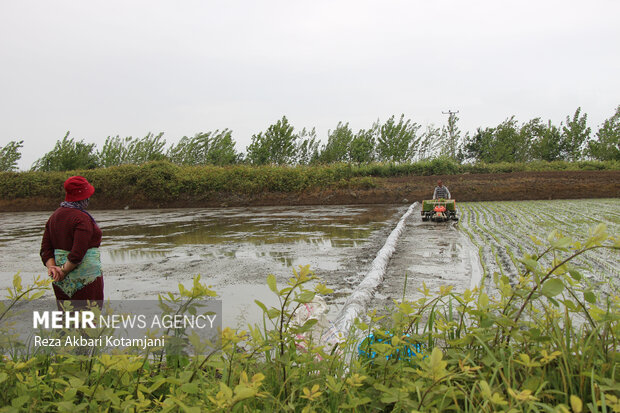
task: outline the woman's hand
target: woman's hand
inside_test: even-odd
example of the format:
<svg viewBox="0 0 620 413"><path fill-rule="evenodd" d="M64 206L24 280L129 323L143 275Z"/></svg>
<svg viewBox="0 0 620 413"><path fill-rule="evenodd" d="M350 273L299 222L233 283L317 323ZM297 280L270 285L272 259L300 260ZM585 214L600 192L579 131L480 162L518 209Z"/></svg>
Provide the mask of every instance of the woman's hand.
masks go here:
<svg viewBox="0 0 620 413"><path fill-rule="evenodd" d="M49 258L45 264L48 271L48 276L49 276L56 282L60 281L65 278L66 273L58 266L57 266L54 258Z"/></svg>
<svg viewBox="0 0 620 413"><path fill-rule="evenodd" d="M66 275L59 266L54 265L52 266L48 266L48 275L56 282L63 280Z"/></svg>

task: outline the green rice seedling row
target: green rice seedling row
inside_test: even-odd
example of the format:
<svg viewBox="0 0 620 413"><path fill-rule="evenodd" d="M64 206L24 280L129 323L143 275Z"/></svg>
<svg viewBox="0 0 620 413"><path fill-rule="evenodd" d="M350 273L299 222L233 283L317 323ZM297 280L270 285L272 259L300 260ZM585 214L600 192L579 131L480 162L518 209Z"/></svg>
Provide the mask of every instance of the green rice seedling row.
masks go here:
<svg viewBox="0 0 620 413"><path fill-rule="evenodd" d="M540 249L535 240L544 240L551 231L555 230L564 235L574 238L586 237L590 228L599 224L605 224L610 233L617 233L620 226L620 202L616 199L597 199L591 200L508 201L504 202L465 202L459 204L461 217L458 226L481 251L481 260L485 276L492 276L495 272L513 276L518 273L519 262L516 257L525 254L534 254ZM617 251L601 249L592 251L577 259L575 263L581 267L589 278L603 282L608 282L620 276Z"/></svg>

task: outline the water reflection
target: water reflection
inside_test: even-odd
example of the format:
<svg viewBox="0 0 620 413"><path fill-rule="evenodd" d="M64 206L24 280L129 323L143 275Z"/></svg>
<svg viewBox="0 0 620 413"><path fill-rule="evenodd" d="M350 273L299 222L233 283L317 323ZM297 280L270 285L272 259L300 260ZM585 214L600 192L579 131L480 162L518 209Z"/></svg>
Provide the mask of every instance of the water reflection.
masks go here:
<svg viewBox="0 0 620 413"><path fill-rule="evenodd" d="M123 262L162 258L172 255L192 255L190 250L204 258L245 258L254 259L269 258L287 266L295 265L297 256L308 248L326 252L334 248L355 248L365 243L373 232L384 226L386 221L393 217L398 207L393 206L327 207L248 208L205 210L125 211L125 216L107 217L101 221L107 243L102 247L105 256L113 262ZM273 248L277 244L283 245L274 252ZM195 251L189 246L198 247L200 251ZM115 215L123 215L117 211Z"/></svg>
<svg viewBox="0 0 620 413"><path fill-rule="evenodd" d="M365 240L347 240L310 238L291 242L280 242L288 251L275 252L261 249L259 244L240 241L223 245L223 243L211 245L201 244L204 248L196 255L201 258L212 259L228 258L233 259L257 259L269 257L287 266L295 266L300 252L311 248L316 251L328 251L333 248L355 248L363 244ZM169 245L169 249L163 245L150 242L140 244L129 247L125 244L114 243L110 245L102 246L102 259L106 262L118 263L127 262L135 262L147 260L159 260L171 257L191 257L193 253L185 249L180 245ZM265 243L264 245L274 245L274 243ZM218 244L222 248L217 248ZM155 245L158 249L153 249Z"/></svg>
<svg viewBox="0 0 620 413"><path fill-rule="evenodd" d="M122 249L114 249L102 248L102 260L107 261L106 257L109 258L111 262L117 262L140 261L147 259L157 259L166 257L169 253L169 251L146 250L142 249L136 249L132 250L124 248Z"/></svg>
<svg viewBox="0 0 620 413"><path fill-rule="evenodd" d="M146 225L117 225L105 228L105 237L138 239L151 244L167 244L176 245L199 244L216 244L230 242L243 242L261 245L265 244L288 243L298 241L310 243L336 239L345 240L365 240L370 233L380 227L390 216L377 216L374 220L363 223L357 222L343 224L350 217L335 217L330 220L313 220L302 217L272 218L265 217L259 218L248 217L246 220L210 217L183 223L179 222L171 222Z"/></svg>
<svg viewBox="0 0 620 413"><path fill-rule="evenodd" d="M278 252L274 251L270 251L269 254L270 257L283 264L288 267L293 266L294 261L295 261L293 257L286 253Z"/></svg>
<svg viewBox="0 0 620 413"><path fill-rule="evenodd" d="M92 211L103 231L102 258L105 262L120 263L151 261L161 261L169 257L186 257L194 255L198 258L221 259L257 259L277 261L286 266L296 265L295 258L307 255L311 250L325 257L332 249L355 248L365 243L373 232L383 227L387 221L393 217L398 207L390 205L366 206L259 207L245 208L112 211ZM18 214L0 213L0 246L4 247L19 242L32 244L31 250L37 250L50 211Z"/></svg>

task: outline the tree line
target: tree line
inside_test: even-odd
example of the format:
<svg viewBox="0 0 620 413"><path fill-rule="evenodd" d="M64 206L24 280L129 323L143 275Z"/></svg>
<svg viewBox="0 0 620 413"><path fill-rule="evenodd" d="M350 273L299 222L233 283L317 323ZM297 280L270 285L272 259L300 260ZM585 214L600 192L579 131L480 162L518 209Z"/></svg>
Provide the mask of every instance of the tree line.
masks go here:
<svg viewBox="0 0 620 413"><path fill-rule="evenodd" d="M162 133L157 134L149 133L143 138L113 136L108 138L99 150L94 144L72 138L68 131L63 139L57 141L53 149L35 162L30 169L38 171L60 171L145 163L156 160L166 160L181 165L228 165L239 164L262 165L303 165L340 163L363 164L374 162L402 163L442 157L461 163L474 162L496 163L505 162L553 161L557 160L574 161L586 159L607 160L620 160L620 104L612 116L604 121L595 134L587 124L587 115L579 108L558 125L536 118L520 124L513 115L495 127L477 128L476 132L463 134L458 126L459 118L451 112L446 126L439 128L431 124L425 128L403 115L399 117L393 116L383 123L376 121L368 128L354 132L348 123L339 122L335 128L328 131L326 143L322 143L317 137L315 128L296 131L285 116L260 133L254 135L244 154L236 150L231 129L197 133L192 137L185 136L168 147ZM0 149L0 172L17 170L17 163L21 156L23 140L10 142Z"/></svg>

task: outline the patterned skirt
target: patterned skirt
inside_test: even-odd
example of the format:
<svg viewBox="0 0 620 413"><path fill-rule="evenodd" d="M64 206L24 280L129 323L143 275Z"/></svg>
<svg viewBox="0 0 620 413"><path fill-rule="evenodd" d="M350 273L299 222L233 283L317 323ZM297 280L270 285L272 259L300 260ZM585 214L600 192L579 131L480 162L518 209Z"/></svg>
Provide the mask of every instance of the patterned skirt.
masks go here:
<svg viewBox="0 0 620 413"><path fill-rule="evenodd" d="M53 286L57 299L66 299L103 300L103 281L100 257L100 253L98 248L88 249L81 263L62 280L58 282L53 282ZM62 249L54 249L56 264L60 266L67 262L67 257L70 252ZM58 296L61 293L62 298Z"/></svg>

